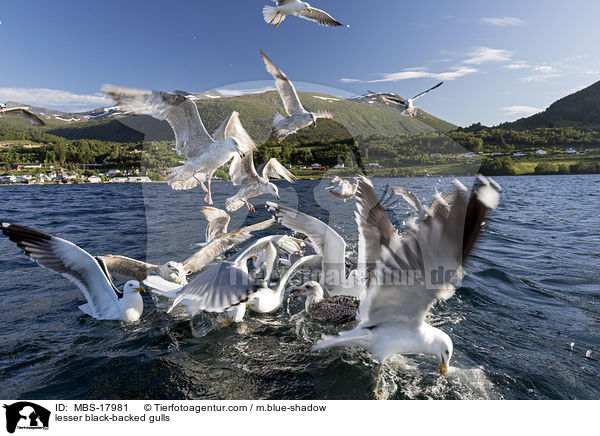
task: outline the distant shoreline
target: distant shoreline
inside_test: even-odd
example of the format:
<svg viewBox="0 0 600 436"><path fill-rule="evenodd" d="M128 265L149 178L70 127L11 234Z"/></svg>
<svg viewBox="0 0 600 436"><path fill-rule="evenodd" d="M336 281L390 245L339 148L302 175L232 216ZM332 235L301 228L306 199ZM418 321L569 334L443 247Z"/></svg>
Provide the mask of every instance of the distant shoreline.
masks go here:
<svg viewBox="0 0 600 436"><path fill-rule="evenodd" d="M64 186L77 185L75 186L118 185L149 184L166 184L166 181L150 181L148 182L112 182L90 183L70 183L50 182L39 184L41 183L0 183L0 187L19 186L53 186L57 185ZM449 175L433 174L429 176L368 176L372 179L408 179L431 178L449 178L470 177L474 177L474 175ZM523 174L501 175L494 175L490 177L520 177L543 176L571 176L594 175L598 175L599 173L582 173L560 174L556 173L554 174ZM297 179L302 180L312 180L329 179L332 177L323 177L319 178L315 177L307 177L297 176ZM214 180L210 183L231 182L228 180ZM341 178L353 178L356 176L345 176ZM271 181L278 181L276 178Z"/></svg>

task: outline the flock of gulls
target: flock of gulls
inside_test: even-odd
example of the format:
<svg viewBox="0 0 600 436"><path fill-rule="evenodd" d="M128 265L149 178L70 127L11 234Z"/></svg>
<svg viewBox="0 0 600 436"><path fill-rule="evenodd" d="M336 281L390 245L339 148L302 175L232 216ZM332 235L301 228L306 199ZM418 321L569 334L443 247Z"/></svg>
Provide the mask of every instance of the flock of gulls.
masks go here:
<svg viewBox="0 0 600 436"><path fill-rule="evenodd" d="M1 231L27 256L41 266L62 275L80 289L87 302L78 308L95 319L135 322L143 315L142 283L158 295L171 301L167 313L181 307L191 318L202 312L227 314L227 323L240 322L251 313L271 313L281 309L287 298L305 298L305 314L311 321L351 327L336 335L325 337L312 346L314 351L336 346L358 346L366 349L381 366L391 354L427 354L437 358L441 374L448 371L453 349L452 340L445 332L427 323L427 315L435 301L449 299L463 275L462 266L481 230L486 214L498 204L500 187L491 179L478 175L471 190L455 179L455 192L447 196L436 195L434 203L427 208L410 190L399 187L392 191L413 206L419 215L399 232L390 221L370 180L361 174L352 181L335 176L327 189L338 202L356 198L355 218L358 232L358 259L350 259L344 238L326 223L308 214L281 204L277 186L269 180L277 177L293 184L296 177L275 159L269 160L260 171L256 169L253 158L256 145L241 123L238 112L233 112L212 135L206 130L193 100L183 95L105 85L103 89L125 111L167 121L174 132L176 151L185 157L185 164L169 169L167 181L174 190L191 189L199 185L206 193L201 211L208 223L204 241L193 255L185 259L172 259L157 265L115 254L93 255L68 240L17 224L1 223ZM292 83L282 71L261 51L266 70L273 76L287 117L275 113L272 124L273 132L280 140L331 115L312 113L304 109ZM341 25L328 14L301 1L284 0L263 10L265 20L276 27L290 14L328 25ZM250 199L262 195L270 195L278 201L265 203L272 218L233 230L229 229L229 213L245 206L254 212ZM211 179L215 171L228 163L231 180L238 190L224 202L225 210L212 206ZM21 116L37 122L36 116L23 108L0 109L0 116ZM251 241L255 234L277 226L287 230ZM295 275L310 272L312 279L295 286L290 285ZM114 285L113 275L130 279L120 290ZM378 371L374 394L380 399Z"/></svg>

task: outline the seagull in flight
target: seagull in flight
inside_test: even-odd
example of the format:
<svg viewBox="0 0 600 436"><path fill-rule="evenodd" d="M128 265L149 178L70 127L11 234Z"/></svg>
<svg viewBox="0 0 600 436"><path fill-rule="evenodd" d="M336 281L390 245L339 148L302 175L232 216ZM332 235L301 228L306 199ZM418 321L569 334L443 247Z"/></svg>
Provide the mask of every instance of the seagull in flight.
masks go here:
<svg viewBox="0 0 600 436"><path fill-rule="evenodd" d="M284 179L291 183L295 183L296 177L289 171L275 158L271 158L264 166L260 176L255 168L252 151L243 157L239 156L235 156L230 166L229 172L231 180L235 186L240 186L239 191L233 196L226 199L226 209L229 211L234 211L239 209L245 204L249 210L255 211L254 206L249 203L248 199L265 194L270 194L274 196L279 200L280 198L277 186L268 180L271 178Z"/></svg>
<svg viewBox="0 0 600 436"><path fill-rule="evenodd" d="M274 25L276 29L286 17L288 15L295 15L301 18L312 21L325 26L341 26L350 27L349 25L345 25L336 20L329 14L321 9L313 8L309 3L298 0L275 0L276 7L266 5L263 9L263 19L269 24Z"/></svg>
<svg viewBox="0 0 600 436"><path fill-rule="evenodd" d="M25 255L43 267L62 275L76 285L85 296L87 303L79 306L80 310L98 320L117 320L132 322L139 319L143 310L143 302L140 292L144 291L139 282L134 280L126 282L122 291L116 288L104 262L100 257L94 257L84 250L71 242L42 232L37 230L15 224L1 223L1 231L23 251Z"/></svg>
<svg viewBox="0 0 600 436"><path fill-rule="evenodd" d="M189 97L173 93L125 88L111 85L104 85L103 91L116 101L122 110L126 110L137 114L149 115L160 120L166 120L174 131L177 153L185 155L187 160L184 165L169 169L167 181L174 190L185 190L190 189L200 184L203 190L207 193L205 200L208 204L213 204L210 187L210 181L216 169L227 163L236 155L243 155L257 148L240 123L237 112L233 113L216 132L222 137L218 141L208 133L200 117L195 103ZM208 181L208 188L203 184Z"/></svg>
<svg viewBox="0 0 600 436"><path fill-rule="evenodd" d="M384 100L393 103L397 104L402 107L404 107L403 115L407 115L412 117L416 116L418 107L414 106L414 101L432 90L437 88L445 82L440 82L434 86L416 95L412 98L407 99L403 99L395 95L387 94L382 94Z"/></svg>
<svg viewBox="0 0 600 436"><path fill-rule="evenodd" d="M276 86L284 107L289 117L285 118L279 112L275 113L272 123L272 128L276 132L279 142L283 141L287 136L294 133L299 130L312 124L316 125L317 118L332 118L331 114L326 112L316 113L307 111L302 105L293 84L281 70L260 50L261 55L267 71L274 77Z"/></svg>
<svg viewBox="0 0 600 436"><path fill-rule="evenodd" d="M455 292L454 284L462 278L462 262L469 253L481 229L481 224L488 211L496 207L499 200L499 193L488 180L479 175L478 184L469 196L464 185L455 180L457 188L456 196L450 209L440 208L420 222L418 228L410 229L402 237L397 233L382 207L370 181L363 177L360 182L357 197L357 209L356 218L359 229L359 263L366 272L366 295L361 301L359 307L359 325L351 330L342 332L337 336L326 337L312 347L318 350L334 346L360 346L369 351L379 364L375 390L376 398L382 398L378 391L379 374L382 365L393 354L425 354L437 357L441 374L445 374L448 370L453 351L453 344L449 335L425 321L434 301L449 299Z"/></svg>
<svg viewBox="0 0 600 436"><path fill-rule="evenodd" d="M343 179L338 176L334 176L334 177L331 181L329 186L325 188L327 190L335 197L342 199L345 202L354 196L357 190L359 181L357 177L354 185L347 180Z"/></svg>

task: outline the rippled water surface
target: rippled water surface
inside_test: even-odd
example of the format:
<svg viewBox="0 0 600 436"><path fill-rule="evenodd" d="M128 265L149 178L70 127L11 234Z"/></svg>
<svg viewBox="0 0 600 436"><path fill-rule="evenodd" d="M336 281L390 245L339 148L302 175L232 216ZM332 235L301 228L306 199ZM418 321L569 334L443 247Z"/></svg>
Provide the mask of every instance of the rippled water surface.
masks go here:
<svg viewBox="0 0 600 436"><path fill-rule="evenodd" d="M358 349L333 349L315 353L309 347L325 333L335 333L335 327L314 324L302 316L300 302L291 303L273 315L249 316L243 324L220 328L218 316L197 316L193 323L203 337L192 338L185 313L165 314L166 302L146 293L143 318L137 323L128 325L117 322L97 321L81 313L77 308L84 300L79 290L65 279L30 262L4 236L0 240L0 396L4 398L55 399L115 399L119 398L192 399L372 399L376 366L367 353ZM434 305L430 322L448 333L455 343L451 374L446 377L439 375L435 358L393 356L382 371L382 388L388 398L600 399L600 236L600 179L598 175L497 178L503 187L500 206L487 220L482 236L466 265L468 273L453 299ZM73 241L92 254L115 253L156 262L188 257L204 239L205 222L198 211L203 193L198 190L177 193L164 184L126 185L0 186L0 220L30 226ZM279 183L283 202L328 222L346 238L350 251L356 251L357 230L353 220L354 200L343 203L323 191L324 182L303 180L294 185ZM376 190L381 194L387 184L407 186L429 202L435 191L451 192L451 179L374 179ZM254 202L258 213L248 216L241 210L233 217L230 228L268 218L262 197ZM398 228L412 216L408 207L400 201L388 207L391 219ZM216 206L223 207L225 198L234 192L230 183L214 183ZM269 230L285 234L286 229L276 226Z"/></svg>

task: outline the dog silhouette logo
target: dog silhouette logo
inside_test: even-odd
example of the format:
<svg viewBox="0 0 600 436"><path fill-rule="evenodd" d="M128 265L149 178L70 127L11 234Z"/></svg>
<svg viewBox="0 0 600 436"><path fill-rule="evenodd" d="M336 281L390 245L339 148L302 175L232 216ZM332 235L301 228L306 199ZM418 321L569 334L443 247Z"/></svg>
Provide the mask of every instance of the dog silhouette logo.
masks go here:
<svg viewBox="0 0 600 436"><path fill-rule="evenodd" d="M10 405L4 405L6 417L6 428L9 433L14 433L17 428L22 429L48 429L51 412L43 407L34 403L22 401L23 402L17 402Z"/></svg>

